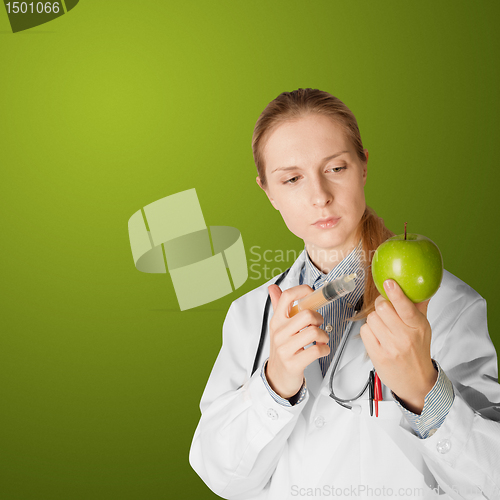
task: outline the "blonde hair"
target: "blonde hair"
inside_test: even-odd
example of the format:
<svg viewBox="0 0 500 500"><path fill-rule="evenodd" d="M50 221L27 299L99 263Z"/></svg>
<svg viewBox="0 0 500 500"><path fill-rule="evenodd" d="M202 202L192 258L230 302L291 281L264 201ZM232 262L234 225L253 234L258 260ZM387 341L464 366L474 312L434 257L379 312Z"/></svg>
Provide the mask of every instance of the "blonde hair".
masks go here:
<svg viewBox="0 0 500 500"><path fill-rule="evenodd" d="M339 99L324 91L308 88L304 89L300 88L291 92L283 92L267 105L257 120L252 137L252 150L255 163L262 187L266 187L265 165L263 151L267 140L271 134L277 127L285 122L298 119L310 114L320 114L330 118L341 127L349 141L353 144L356 154L362 162L367 162L356 118L350 109ZM365 285L362 308L352 319L357 320L365 318L374 310L374 302L379 293L374 284L370 268L373 255L380 244L394 234L385 225L383 221L372 208L367 206L360 220L358 228L361 234L363 250L362 257L365 270Z"/></svg>

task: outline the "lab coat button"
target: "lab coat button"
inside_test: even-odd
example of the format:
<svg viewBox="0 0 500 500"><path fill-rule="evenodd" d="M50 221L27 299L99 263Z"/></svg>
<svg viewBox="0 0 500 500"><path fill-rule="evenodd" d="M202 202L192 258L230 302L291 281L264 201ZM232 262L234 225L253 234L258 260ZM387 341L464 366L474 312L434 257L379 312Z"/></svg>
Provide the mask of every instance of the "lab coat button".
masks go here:
<svg viewBox="0 0 500 500"><path fill-rule="evenodd" d="M278 419L278 414L273 408L269 408L267 411L267 415L270 419L274 420Z"/></svg>
<svg viewBox="0 0 500 500"><path fill-rule="evenodd" d="M451 448L451 442L447 439L443 439L437 443L436 447L439 453L443 454L449 452L449 451Z"/></svg>
<svg viewBox="0 0 500 500"><path fill-rule="evenodd" d="M325 423L324 417L322 416L318 416L314 421L314 423L317 428L322 428Z"/></svg>

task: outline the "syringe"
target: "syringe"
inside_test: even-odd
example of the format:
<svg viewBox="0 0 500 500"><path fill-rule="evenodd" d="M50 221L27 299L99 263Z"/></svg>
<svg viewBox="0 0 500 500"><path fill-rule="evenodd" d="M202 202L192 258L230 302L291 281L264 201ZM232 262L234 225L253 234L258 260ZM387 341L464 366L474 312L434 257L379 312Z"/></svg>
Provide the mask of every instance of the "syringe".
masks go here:
<svg viewBox="0 0 500 500"><path fill-rule="evenodd" d="M327 283L320 288L299 300L296 305L293 306L289 314L289 318L293 316L304 309L317 310L326 304L339 298L353 291L355 287L354 279L358 276L355 272Z"/></svg>

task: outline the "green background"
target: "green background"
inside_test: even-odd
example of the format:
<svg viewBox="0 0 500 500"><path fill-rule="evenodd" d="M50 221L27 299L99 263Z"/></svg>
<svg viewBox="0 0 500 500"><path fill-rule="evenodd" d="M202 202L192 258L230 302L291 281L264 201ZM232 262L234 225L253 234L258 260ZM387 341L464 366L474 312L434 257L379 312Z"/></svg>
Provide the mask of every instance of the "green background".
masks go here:
<svg viewBox="0 0 500 500"><path fill-rule="evenodd" d="M187 463L189 448L199 417L199 400L220 347L222 322L231 302L270 278L259 263L243 287L216 302L180 313L169 275L142 274L134 268L127 232L127 219L144 205L184 189L196 188L207 224L234 226L241 231L246 249L299 252L304 246L287 228L256 183L251 148L252 126L267 103L283 91L305 86L326 90L343 100L356 114L365 146L370 152L366 199L393 231L401 233L406 220L409 231L425 234L440 246L446 268L487 298L490 334L497 348L500 344L498 229L499 45L499 3L454 1L288 1L147 2L82 0L74 10L50 23L13 35L5 11L0 16L0 128L1 209L0 480L2 499L165 499L216 498ZM292 261L267 264L285 269Z"/></svg>

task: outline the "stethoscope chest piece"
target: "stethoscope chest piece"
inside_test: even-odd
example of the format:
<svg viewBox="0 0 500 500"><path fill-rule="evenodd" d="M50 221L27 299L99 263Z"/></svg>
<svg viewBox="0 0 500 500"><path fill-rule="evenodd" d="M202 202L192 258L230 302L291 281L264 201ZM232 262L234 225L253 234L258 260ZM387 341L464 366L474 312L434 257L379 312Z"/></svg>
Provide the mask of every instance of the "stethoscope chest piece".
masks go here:
<svg viewBox="0 0 500 500"><path fill-rule="evenodd" d="M358 415L362 413L362 409L361 405L355 404L353 405L352 405L351 409L353 413L358 414Z"/></svg>

